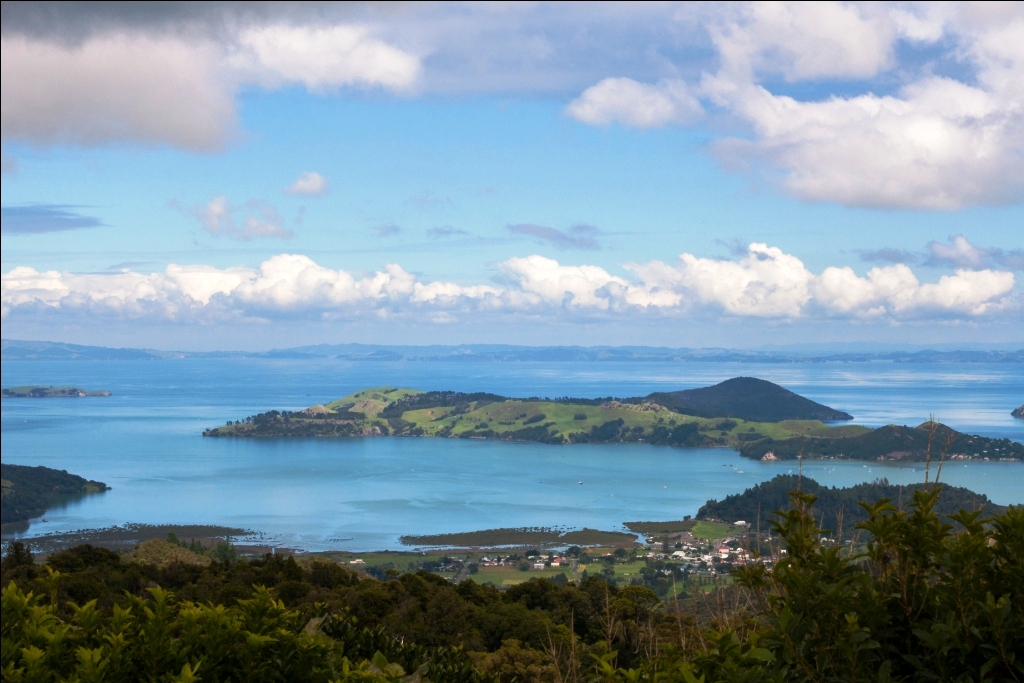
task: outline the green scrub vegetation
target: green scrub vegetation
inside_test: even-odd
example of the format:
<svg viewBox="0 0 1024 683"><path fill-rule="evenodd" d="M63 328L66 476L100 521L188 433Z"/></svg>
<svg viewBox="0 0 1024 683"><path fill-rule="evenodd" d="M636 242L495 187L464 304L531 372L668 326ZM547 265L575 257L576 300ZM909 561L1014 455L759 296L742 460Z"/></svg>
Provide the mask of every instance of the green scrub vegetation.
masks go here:
<svg viewBox="0 0 1024 683"><path fill-rule="evenodd" d="M3 681L302 681L474 683L478 681L681 683L732 681L1015 681L1024 676L1024 511L1012 507L990 518L963 509L945 523L935 510L944 488L917 489L902 510L885 499L866 506L867 519L856 526L870 540L856 548L828 543L809 492L789 492L789 509L772 522L771 553L762 561L734 569L729 580L680 574L650 559L645 567L629 557L596 558L586 565L587 577L570 581L562 570L549 579L526 580L503 589L469 578L450 580L432 572L387 570L377 579L324 558L301 559L269 555L255 561L224 558L184 562L162 553L158 564L85 545L52 554L40 565L20 543L10 544L1 564Z"/></svg>

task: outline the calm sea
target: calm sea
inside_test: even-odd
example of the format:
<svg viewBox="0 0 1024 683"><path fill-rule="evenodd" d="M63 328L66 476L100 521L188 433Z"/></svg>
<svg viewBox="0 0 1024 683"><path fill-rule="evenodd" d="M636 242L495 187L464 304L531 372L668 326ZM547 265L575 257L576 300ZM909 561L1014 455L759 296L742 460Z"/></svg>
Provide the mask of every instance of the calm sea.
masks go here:
<svg viewBox="0 0 1024 683"><path fill-rule="evenodd" d="M682 449L636 445L550 446L438 439L240 440L202 438L201 430L271 408L298 409L370 386L395 385L426 389L485 390L512 396L628 396L708 385L738 375L766 378L822 403L850 412L861 425L919 424L930 414L960 430L1022 441L1024 424L1008 413L1024 400L1024 365L848 363L802 364L585 362L577 363L375 362L249 359L239 360L93 361L3 361L3 386L68 384L114 392L111 398L2 401L3 462L59 468L110 484L112 490L49 512L26 531L26 536L127 523L221 524L257 530L282 545L312 550L397 548L399 535L463 531L496 527L557 526L617 529L624 521L671 519L694 513L708 498L720 498L792 469L788 464L751 462L726 449ZM986 494L999 504L1024 503L1024 464L991 462L946 465L942 479ZM804 473L827 485L848 485L881 477L904 484L923 480L922 466L833 462L808 464Z"/></svg>

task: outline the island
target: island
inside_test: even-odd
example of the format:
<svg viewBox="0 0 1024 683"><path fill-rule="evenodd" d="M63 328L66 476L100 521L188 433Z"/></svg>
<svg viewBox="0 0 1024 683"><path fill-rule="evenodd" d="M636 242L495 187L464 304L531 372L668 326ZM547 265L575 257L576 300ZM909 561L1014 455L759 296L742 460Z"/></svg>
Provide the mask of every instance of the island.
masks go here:
<svg viewBox="0 0 1024 683"><path fill-rule="evenodd" d="M62 470L58 470L41 466L33 467L2 463L0 467L0 480L2 480L2 493L0 497L3 525L21 522L40 516L49 508L62 501L71 497L109 490L109 486L101 482L89 480Z"/></svg>
<svg viewBox="0 0 1024 683"><path fill-rule="evenodd" d="M3 398L42 398L65 397L102 397L111 396L111 392L107 390L89 391L72 386L46 386L31 385L0 389Z"/></svg>
<svg viewBox="0 0 1024 683"><path fill-rule="evenodd" d="M1011 412L1011 415L1016 418L1024 419L1024 404L1023 404Z"/></svg>
<svg viewBox="0 0 1024 683"><path fill-rule="evenodd" d="M952 458L1024 460L1024 446L1015 442L962 434L937 423L909 427L891 426L874 429L856 425L838 425L825 423L853 418L847 413L814 402L770 382L741 376L707 388L675 392L660 392L633 398L512 398L485 392L424 391L395 387L380 387L362 390L336 400L297 411L272 410L203 431L208 437L358 437L391 436L490 439L557 444L592 443L638 443L690 447L728 447L737 449L744 457L769 461L807 458L844 458L862 460L918 460Z"/></svg>

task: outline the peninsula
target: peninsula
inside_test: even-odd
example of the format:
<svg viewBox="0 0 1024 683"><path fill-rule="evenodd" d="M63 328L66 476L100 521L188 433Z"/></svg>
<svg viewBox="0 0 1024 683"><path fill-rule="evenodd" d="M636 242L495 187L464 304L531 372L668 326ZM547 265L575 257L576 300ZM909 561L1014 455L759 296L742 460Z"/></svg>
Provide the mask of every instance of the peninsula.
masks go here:
<svg viewBox="0 0 1024 683"><path fill-rule="evenodd" d="M731 447L750 458L768 460L796 459L801 453L806 457L920 460L928 458L928 426L912 427L890 426L875 430L855 425L828 425L823 420L851 419L851 415L814 402L765 380L740 377L707 388L678 392L661 392L634 398L513 398L482 392L423 391L396 387L380 387L362 390L325 404L318 404L300 411L268 411L204 431L209 437L308 437L405 436L492 439L553 444L629 442L691 447ZM939 424L932 435L933 457L939 458L948 434L956 434L946 455L959 458L1024 460L1024 446L1014 442L960 434Z"/></svg>
<svg viewBox="0 0 1024 683"><path fill-rule="evenodd" d="M104 483L90 480L64 471L41 466L31 467L2 463L0 467L0 480L2 480L2 494L0 494L0 505L4 525L25 521L42 515L49 508L71 496L75 496L106 491L110 488Z"/></svg>
<svg viewBox="0 0 1024 683"><path fill-rule="evenodd" d="M72 386L46 386L31 385L0 389L3 398L42 398L65 397L87 397L110 396L111 392L106 390L88 391Z"/></svg>

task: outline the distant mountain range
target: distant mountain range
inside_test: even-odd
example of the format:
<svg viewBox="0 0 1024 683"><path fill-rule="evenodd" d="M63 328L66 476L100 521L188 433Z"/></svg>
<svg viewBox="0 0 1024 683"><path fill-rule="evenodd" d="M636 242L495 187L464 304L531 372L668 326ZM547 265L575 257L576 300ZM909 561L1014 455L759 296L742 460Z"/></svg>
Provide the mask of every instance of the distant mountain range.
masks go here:
<svg viewBox="0 0 1024 683"><path fill-rule="evenodd" d="M937 350L824 353L817 351L765 350L739 350L719 348L698 349L636 346L524 346L488 344L410 346L354 344L324 344L258 352L228 351L203 352L101 347L52 342L3 339L0 343L0 360L154 360L196 358L262 358L317 359L330 358L371 362L419 361L529 362L533 361L558 362L645 361L688 362L752 362L777 363L868 362L920 363L1024 363L1024 348L1015 350Z"/></svg>

